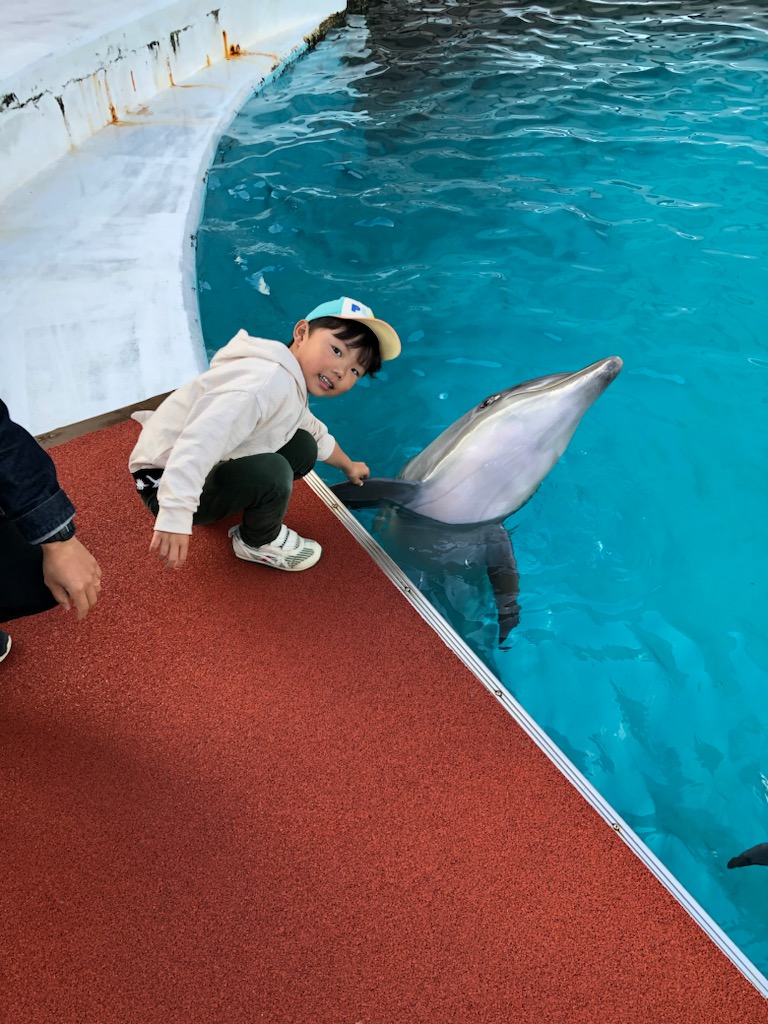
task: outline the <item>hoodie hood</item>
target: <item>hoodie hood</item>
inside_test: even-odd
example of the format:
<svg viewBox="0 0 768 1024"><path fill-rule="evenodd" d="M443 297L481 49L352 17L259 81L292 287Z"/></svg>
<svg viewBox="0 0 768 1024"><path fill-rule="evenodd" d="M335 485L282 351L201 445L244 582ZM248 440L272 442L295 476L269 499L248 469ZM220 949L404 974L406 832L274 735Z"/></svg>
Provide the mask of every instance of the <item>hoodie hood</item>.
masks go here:
<svg viewBox="0 0 768 1024"><path fill-rule="evenodd" d="M242 328L234 337L213 356L210 363L210 369L222 367L235 361L255 358L264 361L272 362L281 366L290 372L299 386L302 392L306 397L306 383L300 365L287 345L278 341L251 336Z"/></svg>

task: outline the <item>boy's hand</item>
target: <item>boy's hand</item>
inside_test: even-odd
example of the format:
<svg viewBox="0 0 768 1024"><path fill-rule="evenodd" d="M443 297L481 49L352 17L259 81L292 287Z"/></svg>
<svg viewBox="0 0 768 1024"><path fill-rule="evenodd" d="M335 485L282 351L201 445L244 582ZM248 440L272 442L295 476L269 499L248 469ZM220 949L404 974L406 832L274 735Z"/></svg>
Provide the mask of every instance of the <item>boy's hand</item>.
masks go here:
<svg viewBox="0 0 768 1024"><path fill-rule="evenodd" d="M360 486L362 486L364 480L370 476L370 471L367 465L363 462L351 462L350 466L345 471L346 475L351 483Z"/></svg>
<svg viewBox="0 0 768 1024"><path fill-rule="evenodd" d="M352 484L361 486L364 480L370 476L370 471L368 466L363 462L356 462L350 459L336 442L333 451L324 461L328 464L338 469L344 473Z"/></svg>
<svg viewBox="0 0 768 1024"><path fill-rule="evenodd" d="M154 531L152 541L149 549L150 553L156 553L158 558L165 563L165 567L169 569L181 569L187 558L190 537L186 534L180 534L161 531Z"/></svg>

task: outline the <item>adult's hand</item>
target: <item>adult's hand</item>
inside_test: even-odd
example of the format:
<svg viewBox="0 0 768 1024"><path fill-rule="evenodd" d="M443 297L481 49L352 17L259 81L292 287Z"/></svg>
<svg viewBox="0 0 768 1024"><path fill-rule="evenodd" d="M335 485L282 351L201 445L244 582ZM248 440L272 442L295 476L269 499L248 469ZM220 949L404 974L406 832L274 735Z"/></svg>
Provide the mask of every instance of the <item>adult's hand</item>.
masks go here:
<svg viewBox="0 0 768 1024"><path fill-rule="evenodd" d="M69 540L42 544L44 582L58 603L67 610L74 604L78 620L82 620L97 602L101 588L101 570L93 554L74 536Z"/></svg>
<svg viewBox="0 0 768 1024"><path fill-rule="evenodd" d="M163 531L154 531L152 541L149 549L151 553L156 553L158 558L165 563L165 567L169 569L181 569L187 558L190 537L186 534L180 534Z"/></svg>

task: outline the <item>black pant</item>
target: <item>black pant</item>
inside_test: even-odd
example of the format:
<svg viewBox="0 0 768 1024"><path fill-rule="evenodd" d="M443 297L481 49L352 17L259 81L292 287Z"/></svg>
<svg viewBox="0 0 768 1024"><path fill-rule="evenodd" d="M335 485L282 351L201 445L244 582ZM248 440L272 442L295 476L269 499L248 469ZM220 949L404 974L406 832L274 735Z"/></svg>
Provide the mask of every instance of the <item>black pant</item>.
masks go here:
<svg viewBox="0 0 768 1024"><path fill-rule="evenodd" d="M317 444L312 435L303 430L298 430L288 443L277 452L249 456L218 463L206 477L193 523L207 525L242 512L241 536L245 543L255 547L268 543L277 537L290 500L294 481L306 475L313 467L317 458ZM157 516L159 507L156 489L145 489L139 493L146 506Z"/></svg>
<svg viewBox="0 0 768 1024"><path fill-rule="evenodd" d="M0 517L0 622L48 610L54 607L57 602L43 581L42 546L28 543L16 526L8 519Z"/></svg>

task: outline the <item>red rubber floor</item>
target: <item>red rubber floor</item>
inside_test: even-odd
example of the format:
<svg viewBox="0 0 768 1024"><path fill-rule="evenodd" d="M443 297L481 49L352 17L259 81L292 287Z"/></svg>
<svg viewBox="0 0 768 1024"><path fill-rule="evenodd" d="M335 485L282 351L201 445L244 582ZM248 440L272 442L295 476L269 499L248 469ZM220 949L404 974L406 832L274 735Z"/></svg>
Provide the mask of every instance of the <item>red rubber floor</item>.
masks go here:
<svg viewBox="0 0 768 1024"><path fill-rule="evenodd" d="M323 542L325 554L317 568L296 576L242 563L232 556L224 524L195 530L190 562L181 572L168 572L147 554L151 519L134 494L125 464L138 427L131 421L69 442L53 451L63 483L77 503L79 532L105 570L102 601L82 625L60 610L10 624L15 648L0 668L0 892L0 1019L9 1024L418 1024L560 1024L757 1024L768 1021L767 1004L422 620L305 484L297 485L288 523Z"/></svg>

